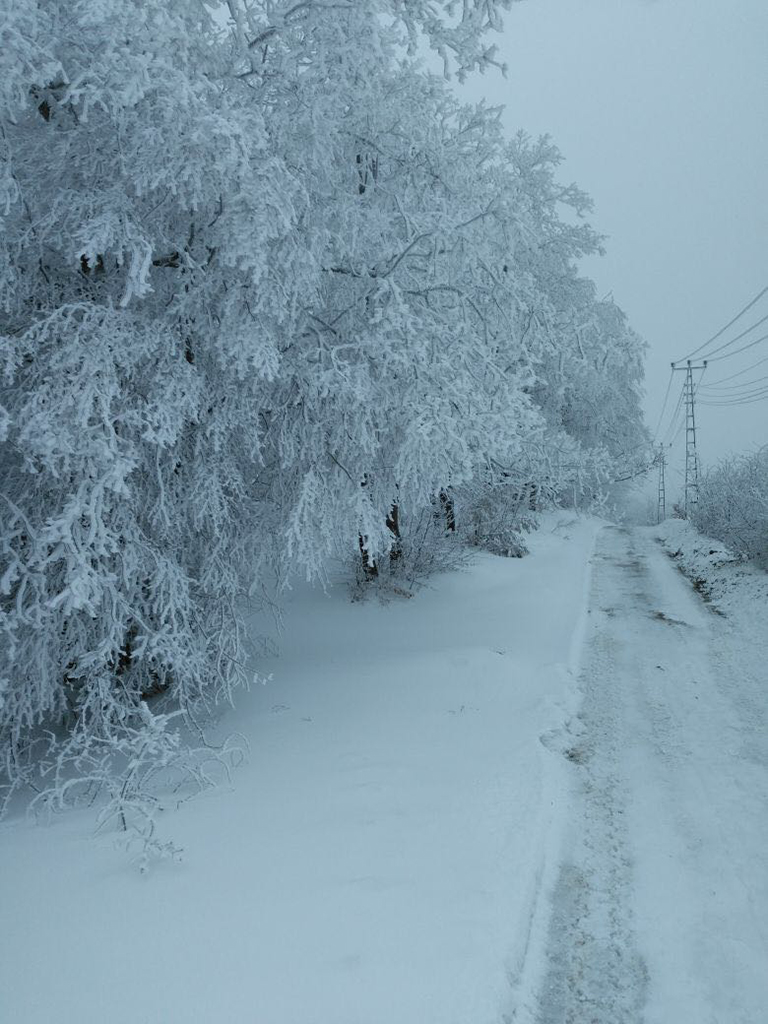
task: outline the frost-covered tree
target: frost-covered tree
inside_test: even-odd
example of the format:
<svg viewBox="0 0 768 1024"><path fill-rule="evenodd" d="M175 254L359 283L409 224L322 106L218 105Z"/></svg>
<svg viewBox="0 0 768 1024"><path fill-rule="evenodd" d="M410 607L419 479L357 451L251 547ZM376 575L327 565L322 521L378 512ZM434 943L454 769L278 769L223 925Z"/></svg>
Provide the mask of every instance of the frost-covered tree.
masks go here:
<svg viewBox="0 0 768 1024"><path fill-rule="evenodd" d="M244 670L234 603L252 577L258 556L261 510L253 500L253 483L259 469L263 414L279 364L280 347L295 333L300 301L313 286L297 222L307 214L307 202L296 170L276 153L262 109L233 77L231 49L202 2L12 3L3 29L2 228L0 235L0 316L5 387L2 473L2 749L7 769L17 779L30 755L43 765L54 763L62 749L81 754L118 748L150 695L167 692L188 715L228 697ZM64 733L51 734L52 762L30 747L36 728L62 722Z"/></svg>
<svg viewBox="0 0 768 1024"><path fill-rule="evenodd" d="M556 183L557 153L548 141L504 140L496 110L459 105L441 78L425 75L407 54L421 34L459 74L494 62L484 40L510 2L430 3L414 0L207 3L202 0L18 0L8 8L0 52L0 300L2 480L0 503L0 742L7 779L74 796L105 778L119 795L138 793L153 767L186 757L168 714L196 722L246 678L239 601L291 566L316 574L331 551L375 560L414 549L409 533L437 517L479 539L542 499L594 488L639 430L639 345L620 312L577 275L576 261L600 242L578 217L587 207L582 193Z"/></svg>
<svg viewBox="0 0 768 1024"><path fill-rule="evenodd" d="M573 185L562 187L555 176L562 156L547 136L532 141L521 132L507 149L508 160L519 184L521 199L537 229L526 233L519 259L534 280L533 298L525 310L527 347L535 366L535 380L530 393L550 429L553 451L564 456L559 462L561 477L555 474L551 478L556 490L563 486L591 491L603 481L631 476L640 468L648 441L640 407L642 392L644 343L627 324L626 316L610 298L598 300L594 283L578 274L578 261L582 256L602 252L602 240L582 218L591 210L591 199ZM569 476L568 465L572 466L578 479ZM571 216L561 215L565 207Z"/></svg>
<svg viewBox="0 0 768 1024"><path fill-rule="evenodd" d="M504 228L517 230L495 180L483 181L483 165L495 155L495 126L484 112L462 110L439 82L392 64L370 74L383 39L350 52L323 67L321 54L339 50L325 41L330 28L317 24L317 58L297 76L291 96L318 93L321 84L332 111L344 111L330 134L331 112L324 120L326 135L317 177L322 182L335 173L339 185L320 188L313 182L315 222L327 241L320 262L323 279L319 305L310 311L306 330L284 357L282 380L286 393L276 396L276 460L284 469L303 464L291 527L292 543L308 564L339 538L361 537L373 556L393 540L385 524L394 503L405 512L424 507L445 487L471 478L493 451L507 459L534 413L523 392L523 358L513 367L501 365L498 347L518 344L509 334L509 307L522 280L503 271L510 244L503 241ZM289 473L273 477L284 495ZM313 128L301 124L300 137L306 139ZM368 32L380 33L375 21L367 22ZM308 98L296 108L313 112ZM326 163L328 151L336 153L332 167Z"/></svg>
<svg viewBox="0 0 768 1024"><path fill-rule="evenodd" d="M255 52L255 61L298 26L317 16L327 19L360 12L372 15L385 24L395 26L403 32L410 54L416 53L419 43L423 40L441 56L447 76L454 70L461 77L476 69L484 71L493 66L500 67L496 59L496 46L487 42L488 33L502 32L504 15L518 0L462 0L461 5L454 0L226 0L226 6L240 43Z"/></svg>
<svg viewBox="0 0 768 1024"><path fill-rule="evenodd" d="M744 558L753 560L763 568L768 568L768 445L754 452L726 459L703 476L700 483L698 500L690 517L697 529L706 536L721 540L733 551Z"/></svg>

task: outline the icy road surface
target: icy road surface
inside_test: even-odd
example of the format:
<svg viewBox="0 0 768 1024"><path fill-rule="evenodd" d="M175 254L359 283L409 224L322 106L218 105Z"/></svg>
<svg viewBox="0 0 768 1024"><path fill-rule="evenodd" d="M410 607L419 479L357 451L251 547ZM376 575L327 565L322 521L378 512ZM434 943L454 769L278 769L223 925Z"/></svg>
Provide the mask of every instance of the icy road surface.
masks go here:
<svg viewBox="0 0 768 1024"><path fill-rule="evenodd" d="M719 615L700 598L648 532L607 527L600 533L593 559L589 628L581 668L582 708L564 731L543 737L546 745L571 761L575 795L571 829L554 894L546 972L537 1019L540 1024L758 1024L768 1021L768 736L766 729L768 662L764 636Z"/></svg>

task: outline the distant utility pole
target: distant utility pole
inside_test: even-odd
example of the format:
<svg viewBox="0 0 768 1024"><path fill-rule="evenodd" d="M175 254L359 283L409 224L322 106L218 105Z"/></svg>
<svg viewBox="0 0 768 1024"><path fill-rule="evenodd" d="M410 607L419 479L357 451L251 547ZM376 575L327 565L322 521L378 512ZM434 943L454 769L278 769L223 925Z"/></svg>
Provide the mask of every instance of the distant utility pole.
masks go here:
<svg viewBox="0 0 768 1024"><path fill-rule="evenodd" d="M691 360L687 360L686 367L678 367L672 364L672 371L685 371L686 375L684 387L686 437L685 462L684 513L687 519L698 502L698 460L696 444L695 410L694 406L695 394L693 375L694 370L705 370L707 366L706 360L697 365L692 364Z"/></svg>
<svg viewBox="0 0 768 1024"><path fill-rule="evenodd" d="M666 519L665 475L666 455L663 444L660 444L658 458L658 494L657 517L657 523L660 523Z"/></svg>

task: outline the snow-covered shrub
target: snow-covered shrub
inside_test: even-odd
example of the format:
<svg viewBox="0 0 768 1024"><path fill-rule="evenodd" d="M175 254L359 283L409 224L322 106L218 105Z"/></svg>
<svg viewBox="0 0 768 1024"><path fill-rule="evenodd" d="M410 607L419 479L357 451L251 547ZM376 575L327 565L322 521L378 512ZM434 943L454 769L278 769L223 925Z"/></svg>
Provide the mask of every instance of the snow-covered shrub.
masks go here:
<svg viewBox="0 0 768 1024"><path fill-rule="evenodd" d="M722 541L733 551L744 558L753 560L762 567L768 568L768 446L764 446L756 452L723 460L719 465L704 475L700 482L699 498L691 514L691 520L702 534Z"/></svg>
<svg viewBox="0 0 768 1024"><path fill-rule="evenodd" d="M462 491L459 496L457 513L462 521L462 531L468 543L491 553L507 557L522 557L528 550L524 535L537 527L536 511L548 504L546 495L541 493L537 484L530 482L512 483L504 479L495 483L479 483Z"/></svg>
<svg viewBox="0 0 768 1024"><path fill-rule="evenodd" d="M362 548L353 560L352 574L357 597L363 595L363 587L385 597L392 591L410 594L430 577L437 573L455 570L465 566L468 560L467 540L464 530L458 529L453 501L443 492L428 507L411 510L399 506L391 511L387 521L390 534L390 548L372 559Z"/></svg>

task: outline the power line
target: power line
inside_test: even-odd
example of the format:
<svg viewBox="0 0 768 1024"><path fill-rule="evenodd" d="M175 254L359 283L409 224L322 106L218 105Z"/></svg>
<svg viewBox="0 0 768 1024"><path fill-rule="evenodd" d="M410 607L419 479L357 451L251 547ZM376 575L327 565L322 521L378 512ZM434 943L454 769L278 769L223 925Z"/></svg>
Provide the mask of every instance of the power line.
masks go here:
<svg viewBox="0 0 768 1024"><path fill-rule="evenodd" d="M689 354L674 362L682 362L693 357L699 353L710 344L718 339L768 292L768 285L767 285L744 307L723 327Z"/></svg>
<svg viewBox="0 0 768 1024"><path fill-rule="evenodd" d="M721 402L701 402L701 404L707 407L715 407L732 408L754 404L768 400L768 392L765 395L751 399L747 399L736 402L727 403Z"/></svg>
<svg viewBox="0 0 768 1024"><path fill-rule="evenodd" d="M740 376L767 362L768 362L768 356L752 364L748 367L729 376L715 381L708 385L704 386L708 388L723 384Z"/></svg>
<svg viewBox="0 0 768 1024"><path fill-rule="evenodd" d="M716 403L723 405L739 403L745 400L761 397L768 393L768 387L763 387L752 391L730 396L719 396L721 395L707 396L702 401L707 401L707 405Z"/></svg>
<svg viewBox="0 0 768 1024"><path fill-rule="evenodd" d="M653 437L655 441L659 431L667 405L668 400L674 376L674 372L670 370L670 373L661 411Z"/></svg>
<svg viewBox="0 0 768 1024"><path fill-rule="evenodd" d="M747 391L739 392L735 394L707 394L705 397L707 401L714 401L726 403L740 400L741 399L748 398L765 393L768 388L765 384L761 386Z"/></svg>
<svg viewBox="0 0 768 1024"><path fill-rule="evenodd" d="M768 314L767 314L751 325L742 332L720 346L712 350L706 357L708 361L712 361L712 357L717 353L721 352L746 336L768 320Z"/></svg>
<svg viewBox="0 0 768 1024"><path fill-rule="evenodd" d="M667 435L668 439L665 443L665 446L670 449L673 449L685 428L685 418L683 417L679 424L675 424L675 431L672 433Z"/></svg>
<svg viewBox="0 0 768 1024"><path fill-rule="evenodd" d="M725 358L728 358L751 348L768 338L768 333L755 340L731 352L727 352L723 354L715 356L711 361L719 361Z"/></svg>
<svg viewBox="0 0 768 1024"><path fill-rule="evenodd" d="M762 381L768 380L768 375L767 375L748 381L743 382L739 384L729 385L702 385L702 390L708 393L713 392L741 390L752 386Z"/></svg>
<svg viewBox="0 0 768 1024"><path fill-rule="evenodd" d="M674 445L677 441L684 426L684 416L681 414L676 421L671 426L670 432L666 435L670 445ZM681 399L681 413L683 407Z"/></svg>
<svg viewBox="0 0 768 1024"><path fill-rule="evenodd" d="M685 422L685 418L683 418L680 423L679 428L670 443L670 448L674 447L685 429L686 424Z"/></svg>
<svg viewBox="0 0 768 1024"><path fill-rule="evenodd" d="M666 441L671 435L676 428L677 418L683 403L684 393L684 386L681 386L677 401L667 428L663 436L662 441Z"/></svg>
<svg viewBox="0 0 768 1024"><path fill-rule="evenodd" d="M768 398L768 386L750 393L739 396L723 397L718 396L710 397L701 400L702 404L710 406L733 406L751 404L758 401L762 401Z"/></svg>

